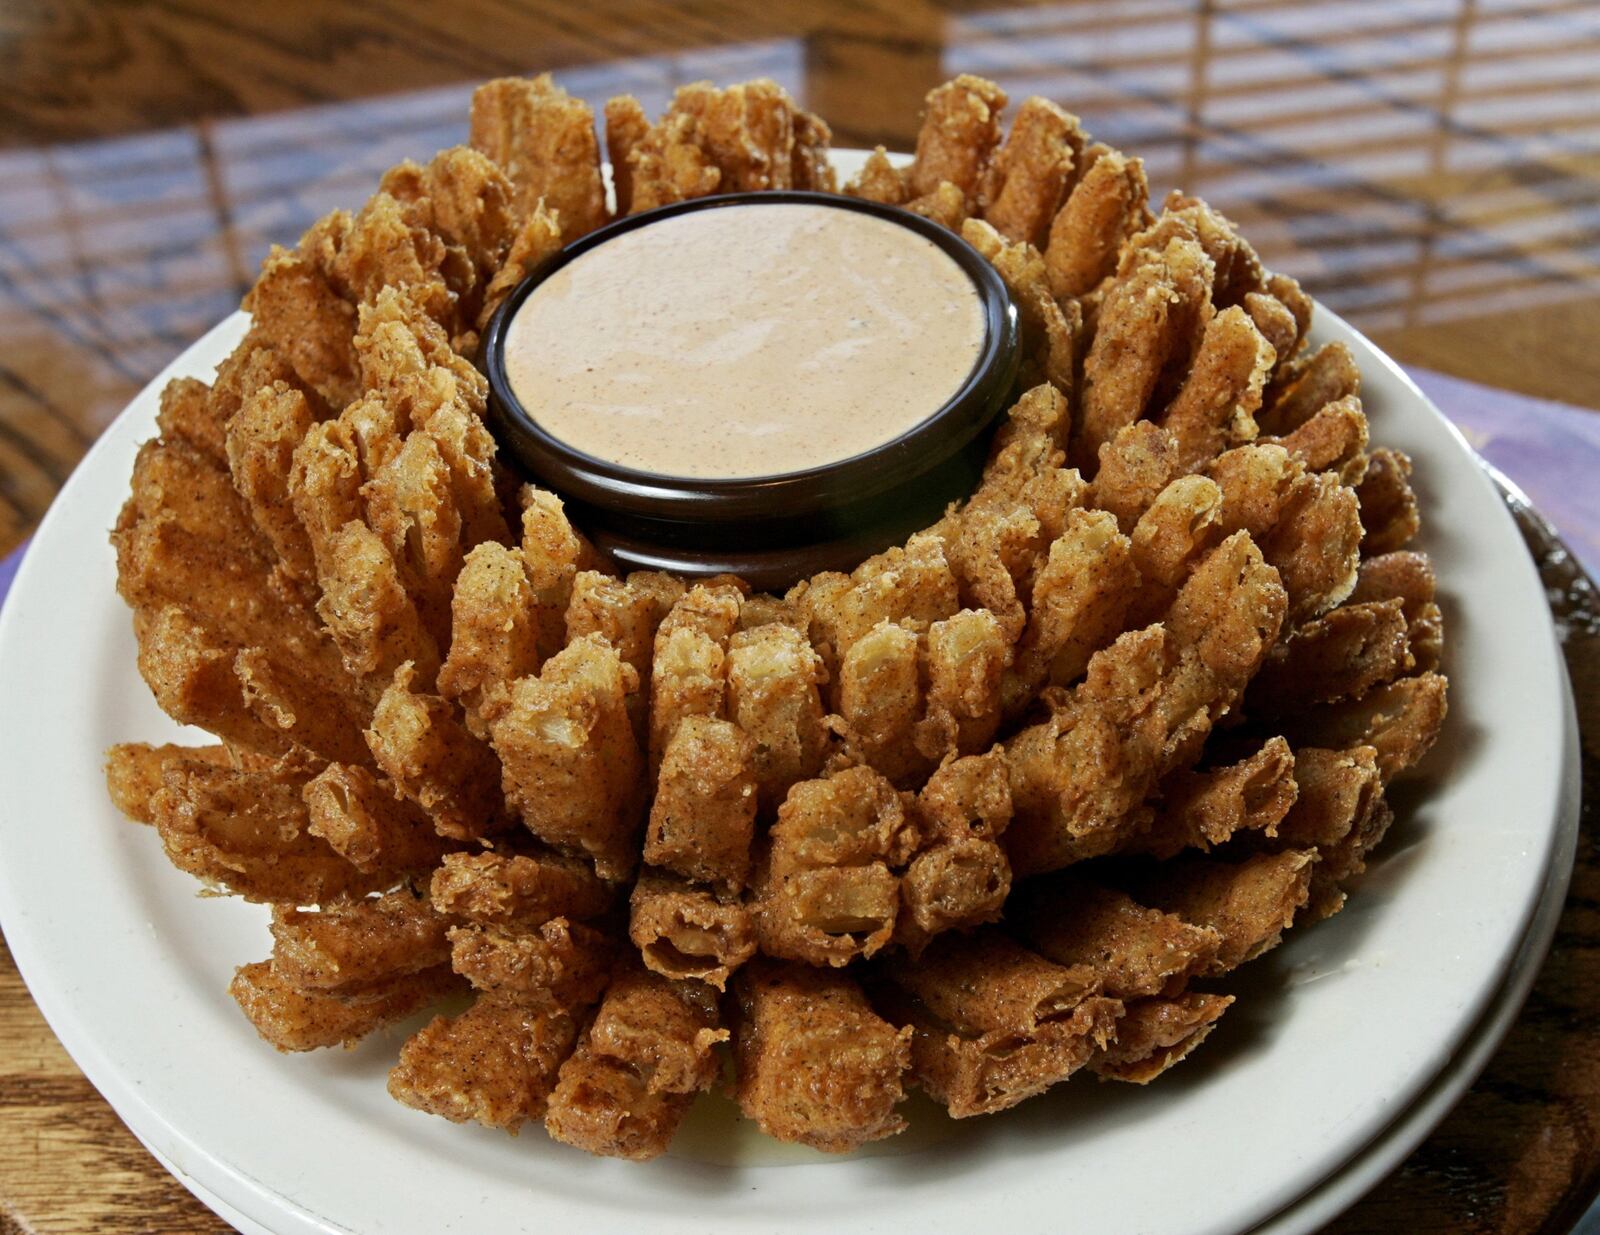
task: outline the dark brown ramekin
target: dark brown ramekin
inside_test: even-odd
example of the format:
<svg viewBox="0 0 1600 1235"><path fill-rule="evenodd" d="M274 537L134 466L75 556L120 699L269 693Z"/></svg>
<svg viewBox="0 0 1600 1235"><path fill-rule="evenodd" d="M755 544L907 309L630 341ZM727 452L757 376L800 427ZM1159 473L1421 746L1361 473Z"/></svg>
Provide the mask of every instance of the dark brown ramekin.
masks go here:
<svg viewBox="0 0 1600 1235"><path fill-rule="evenodd" d="M846 569L937 519L947 503L969 493L981 467L989 429L1011 399L1020 363L1018 312L1002 280L984 257L952 231L910 211L839 195L801 191L766 191L698 198L623 218L570 244L523 279L492 318L482 340L482 361L488 377L490 425L502 449L528 479L560 495L576 525L627 569L661 569L692 577L735 572L762 590L781 590L801 578L824 569ZM952 398L918 425L876 448L827 465L775 476L730 479L673 477L618 465L580 452L543 429L512 393L505 366L504 337L515 312L540 283L576 257L627 231L684 213L754 204L803 203L868 213L893 221L932 241L955 260L974 283L983 303L987 335L974 370Z"/></svg>

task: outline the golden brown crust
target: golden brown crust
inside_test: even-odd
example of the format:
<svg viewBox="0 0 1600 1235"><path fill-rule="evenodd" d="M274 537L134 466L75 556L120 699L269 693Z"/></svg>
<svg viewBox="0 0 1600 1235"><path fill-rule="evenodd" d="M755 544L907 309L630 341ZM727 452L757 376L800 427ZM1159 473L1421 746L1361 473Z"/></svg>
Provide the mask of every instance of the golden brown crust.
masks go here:
<svg viewBox="0 0 1600 1235"><path fill-rule="evenodd" d="M680 878L647 868L640 874L631 895L629 935L648 969L670 979L696 979L722 991L732 973L756 954L755 931L749 907L740 899L696 886Z"/></svg>
<svg viewBox="0 0 1600 1235"><path fill-rule="evenodd" d="M387 1083L390 1094L405 1105L460 1123L471 1120L515 1134L526 1121L542 1119L556 1082L559 1066L571 1051L576 1037L576 1024L568 1011L536 1012L515 1003L480 995L471 1008L457 1016L439 1016L405 1042Z"/></svg>
<svg viewBox="0 0 1600 1235"><path fill-rule="evenodd" d="M557 916L536 926L516 922L498 923L477 922L448 929L449 952L452 968L481 992L502 996L533 1009L550 1012L586 1006L596 1001L605 987L619 951L615 940L598 930Z"/></svg>
<svg viewBox="0 0 1600 1235"><path fill-rule="evenodd" d="M918 1084L959 1119L1006 1109L1066 1079L1109 1041L1122 1004L1098 995L1099 981L1091 968L1057 966L990 928L971 935L943 937L915 962L891 963L883 972L891 987L883 1001L893 1019L912 1028L911 1071Z"/></svg>
<svg viewBox="0 0 1600 1235"><path fill-rule="evenodd" d="M964 74L932 90L926 97L922 124L917 139L915 157L907 173L911 197L934 192L943 181L953 184L970 200L976 199L992 154L1000 138L1000 118L1008 100L1004 91L997 85L980 77Z"/></svg>
<svg viewBox="0 0 1600 1235"><path fill-rule="evenodd" d="M1129 1004L1118 1025L1116 1041L1091 1059L1089 1068L1102 1078L1144 1085L1187 1057L1203 1042L1235 997L1192 992L1175 998L1148 998Z"/></svg>
<svg viewBox="0 0 1600 1235"><path fill-rule="evenodd" d="M903 1098L902 1078L909 1064L909 1030L898 1030L875 1014L857 985L845 975L800 965L763 960L745 968L736 979L737 1014L734 1038L738 1077L735 1094L742 1111L772 1137L839 1154L900 1132L906 1125L895 1109Z"/></svg>
<svg viewBox="0 0 1600 1235"><path fill-rule="evenodd" d="M530 216L541 199L559 218L564 241L578 238L608 220L600 172L598 143L591 108L555 84L547 73L531 79L501 77L476 89L471 108L470 144L493 160L515 186L514 209L519 218Z"/></svg>
<svg viewBox="0 0 1600 1235"><path fill-rule="evenodd" d="M298 987L285 978L266 960L238 968L228 991L263 1038L281 1052L296 1052L351 1044L375 1030L402 1020L459 988L460 980L444 965L390 979L356 995L342 996Z"/></svg>

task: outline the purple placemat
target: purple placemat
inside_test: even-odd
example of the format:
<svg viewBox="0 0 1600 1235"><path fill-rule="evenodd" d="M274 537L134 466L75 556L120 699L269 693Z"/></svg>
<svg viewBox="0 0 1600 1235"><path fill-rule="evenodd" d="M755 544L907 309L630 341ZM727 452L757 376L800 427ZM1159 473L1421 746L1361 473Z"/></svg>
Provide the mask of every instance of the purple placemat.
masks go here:
<svg viewBox="0 0 1600 1235"><path fill-rule="evenodd" d="M1600 496L1595 492L1600 481L1600 412L1496 389L1421 368L1407 370L1421 388L1457 426L1474 448L1527 494L1533 505L1551 522L1592 579L1600 579Z"/></svg>
<svg viewBox="0 0 1600 1235"><path fill-rule="evenodd" d="M1484 457L1526 492L1533 503L1555 526L1592 578L1600 578L1600 501L1595 491L1600 482L1600 412L1496 389L1421 368L1412 368L1409 374ZM26 541L0 562L0 604L5 599L27 546Z"/></svg>

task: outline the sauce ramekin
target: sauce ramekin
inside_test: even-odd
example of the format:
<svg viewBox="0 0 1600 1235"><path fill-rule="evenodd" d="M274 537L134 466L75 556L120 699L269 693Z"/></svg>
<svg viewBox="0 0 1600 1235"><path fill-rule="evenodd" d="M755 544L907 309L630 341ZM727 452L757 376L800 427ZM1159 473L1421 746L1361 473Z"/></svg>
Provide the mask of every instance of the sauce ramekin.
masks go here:
<svg viewBox="0 0 1600 1235"><path fill-rule="evenodd" d="M820 570L845 570L938 519L947 504L969 493L981 469L990 429L1013 398L1020 362L1018 311L1001 277L981 254L949 229L910 211L840 195L803 191L764 191L698 198L622 218L575 241L530 273L510 294L484 330L481 357L489 381L489 420L500 447L526 478L560 495L576 525L625 569L659 569L694 578L733 572L761 590L779 590ZM751 478L695 478L671 476L612 463L578 451L546 430L515 396L506 372L505 331L521 305L545 279L575 258L625 232L688 212L781 202L799 202L870 213L908 228L943 249L972 281L980 297L985 333L974 368L955 394L911 429L860 454L804 470Z"/></svg>

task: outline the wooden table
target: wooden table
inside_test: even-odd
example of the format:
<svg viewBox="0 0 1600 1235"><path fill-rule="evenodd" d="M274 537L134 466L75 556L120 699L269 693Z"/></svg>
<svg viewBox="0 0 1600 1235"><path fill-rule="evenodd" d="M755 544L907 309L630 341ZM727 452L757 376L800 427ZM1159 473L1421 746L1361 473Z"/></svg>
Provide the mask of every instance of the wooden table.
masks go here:
<svg viewBox="0 0 1600 1235"><path fill-rule="evenodd" d="M1240 221L1271 265L1289 271L1403 362L1600 409L1600 5L1476 0L1067 3L1025 5L829 0L777 5L382 0L368 5L134 0L116 6L11 0L0 13L0 553L25 538L82 452L152 373L234 306L270 242L289 240L326 208L360 202L385 166L461 140L469 89L485 76L549 68L590 101L631 90L654 111L684 81L772 76L831 121L841 144L907 146L924 91L955 71L982 72L1019 97L1042 92L1080 113L1094 133L1145 158L1155 185L1197 191ZM1518 1025L1483 1079L1433 1137L1333 1231L1527 1235L1566 1231L1600 1185L1600 859L1591 815L1556 948ZM59 1049L0 947L0 1232L210 1232L224 1229L147 1156ZM1586 779L1600 754L1600 615L1590 594L1572 611L1567 645L1584 714Z"/></svg>

